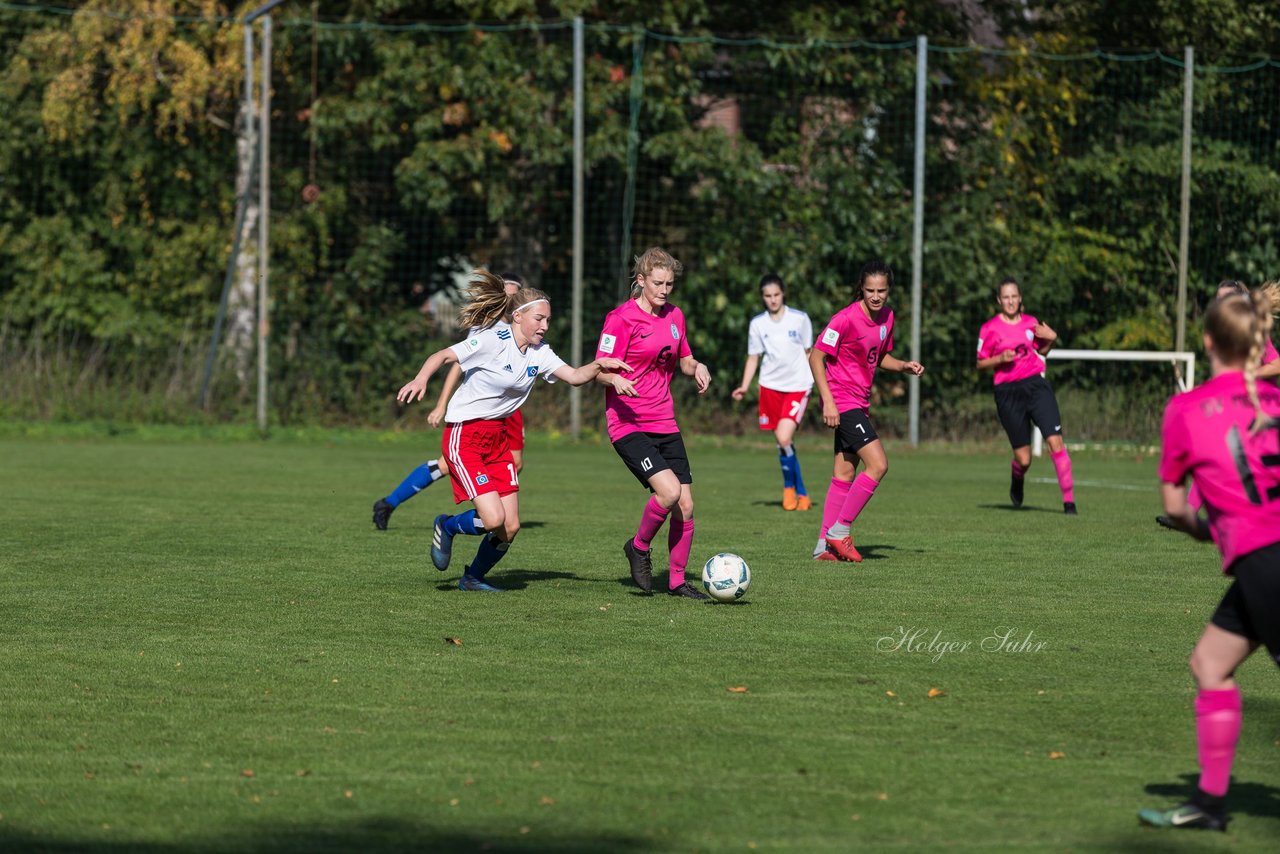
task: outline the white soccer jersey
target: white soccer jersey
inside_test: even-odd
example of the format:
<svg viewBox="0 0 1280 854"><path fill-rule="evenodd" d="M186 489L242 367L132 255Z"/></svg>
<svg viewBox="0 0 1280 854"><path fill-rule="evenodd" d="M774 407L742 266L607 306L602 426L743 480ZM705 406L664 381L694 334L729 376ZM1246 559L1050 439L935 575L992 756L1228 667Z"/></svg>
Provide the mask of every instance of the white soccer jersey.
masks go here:
<svg viewBox="0 0 1280 854"><path fill-rule="evenodd" d="M782 392L809 391L814 383L806 351L813 346L812 324L807 314L797 309L787 307L780 320L774 321L766 311L754 317L749 324L748 355L762 356L759 378L759 386Z"/></svg>
<svg viewBox="0 0 1280 854"><path fill-rule="evenodd" d="M530 346L522 353L516 344L511 325L500 322L486 329L472 332L467 339L451 347L463 371L463 380L447 406L445 420L451 424L478 419L500 419L509 416L522 406L528 397L538 377L554 383L553 372L566 364L548 345Z"/></svg>

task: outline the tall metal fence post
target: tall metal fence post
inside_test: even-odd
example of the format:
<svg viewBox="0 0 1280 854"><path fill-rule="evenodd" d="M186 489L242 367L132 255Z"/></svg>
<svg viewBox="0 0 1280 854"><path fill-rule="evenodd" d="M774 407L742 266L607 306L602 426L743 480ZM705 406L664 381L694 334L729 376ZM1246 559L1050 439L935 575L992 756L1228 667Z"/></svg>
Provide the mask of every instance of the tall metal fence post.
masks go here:
<svg viewBox="0 0 1280 854"><path fill-rule="evenodd" d="M269 222L270 200L269 186L270 174L269 146L270 130L270 102L272 43L272 18L268 15L262 18L261 85L261 117L259 121L259 181L260 201L259 226L258 350L258 381L257 424L259 430L265 432L268 426L267 401L268 397L269 273Z"/></svg>
<svg viewBox="0 0 1280 854"><path fill-rule="evenodd" d="M928 55L927 36L919 36L917 40L916 99L914 155L912 256L912 272L910 341L911 359L919 361L921 353L922 273L925 161L926 94ZM909 376L909 441L913 447L919 444L920 389L919 377Z"/></svg>
<svg viewBox="0 0 1280 854"><path fill-rule="evenodd" d="M626 280L632 261L632 241L640 138L639 117L643 94L643 60L646 31L638 25L633 27L632 58L632 72L629 104L630 112L627 142L627 170L622 213L621 268L624 274L618 278L619 301L626 299L630 287Z"/></svg>
<svg viewBox="0 0 1280 854"><path fill-rule="evenodd" d="M1175 351L1185 351L1186 303L1186 293L1189 262L1189 231L1191 180L1192 125L1194 69L1194 48L1188 45L1184 49L1184 81L1180 213L1175 346Z"/></svg>
<svg viewBox="0 0 1280 854"><path fill-rule="evenodd" d="M571 341L572 365L582 364L583 334L584 201L584 22L581 16L574 18L573 27L574 36L573 47L574 61L573 84L573 151L572 294ZM581 431L581 387L573 387L570 398L570 429L572 440L578 441Z"/></svg>

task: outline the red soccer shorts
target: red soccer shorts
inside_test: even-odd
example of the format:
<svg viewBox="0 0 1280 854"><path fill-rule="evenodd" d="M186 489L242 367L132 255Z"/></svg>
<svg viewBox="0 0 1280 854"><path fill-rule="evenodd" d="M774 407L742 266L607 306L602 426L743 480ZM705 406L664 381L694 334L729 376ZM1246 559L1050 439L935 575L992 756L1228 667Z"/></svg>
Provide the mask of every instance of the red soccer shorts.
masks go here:
<svg viewBox="0 0 1280 854"><path fill-rule="evenodd" d="M505 419L506 431L507 439L510 450L515 451L522 451L524 448L524 418L521 410L518 410Z"/></svg>
<svg viewBox="0 0 1280 854"><path fill-rule="evenodd" d="M759 428L770 431L776 429L781 420L788 419L800 423L807 405L809 392L783 392L761 387L759 397Z"/></svg>
<svg viewBox="0 0 1280 854"><path fill-rule="evenodd" d="M442 450L449 466L455 503L473 500L477 495L494 492L502 496L518 492L518 480L507 437L506 419L477 419L472 421L446 424L442 440Z"/></svg>

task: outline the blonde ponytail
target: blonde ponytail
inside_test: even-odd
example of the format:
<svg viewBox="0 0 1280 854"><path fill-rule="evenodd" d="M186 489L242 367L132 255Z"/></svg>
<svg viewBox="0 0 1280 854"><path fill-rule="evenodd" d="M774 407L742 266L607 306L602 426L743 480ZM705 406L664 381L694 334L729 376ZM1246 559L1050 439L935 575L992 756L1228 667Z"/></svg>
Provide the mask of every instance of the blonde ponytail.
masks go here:
<svg viewBox="0 0 1280 854"><path fill-rule="evenodd" d="M468 304L460 311L460 319L463 327L485 329L502 320L509 318L511 311L517 304L512 296L507 296L504 279L482 268L474 271L464 294L468 299Z"/></svg>

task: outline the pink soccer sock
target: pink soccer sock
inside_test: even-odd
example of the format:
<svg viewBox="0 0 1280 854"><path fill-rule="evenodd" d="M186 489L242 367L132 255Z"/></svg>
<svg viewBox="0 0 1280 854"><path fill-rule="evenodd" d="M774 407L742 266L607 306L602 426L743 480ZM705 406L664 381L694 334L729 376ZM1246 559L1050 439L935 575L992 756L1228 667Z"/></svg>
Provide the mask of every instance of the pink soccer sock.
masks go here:
<svg viewBox="0 0 1280 854"><path fill-rule="evenodd" d="M843 481L833 477L823 506L823 514L820 533L820 537L825 537L830 526L835 523L840 510L852 486L852 481Z"/></svg>
<svg viewBox="0 0 1280 854"><path fill-rule="evenodd" d="M1012 477L1019 480L1023 479L1029 468L1029 466L1023 466L1015 457L1011 463Z"/></svg>
<svg viewBox="0 0 1280 854"><path fill-rule="evenodd" d="M837 525L848 526L852 524L874 494L879 484L863 472L858 474L854 481L837 517Z"/></svg>
<svg viewBox="0 0 1280 854"><path fill-rule="evenodd" d="M673 518L668 528L669 562L670 571L668 585L670 589L674 589L682 585L685 580L685 569L689 559L694 533L694 519Z"/></svg>
<svg viewBox="0 0 1280 854"><path fill-rule="evenodd" d="M1201 769L1199 788L1207 794L1218 797L1225 796L1229 785L1231 767L1241 726L1241 697L1238 685L1231 688L1211 691L1199 690L1195 703L1199 762Z"/></svg>
<svg viewBox="0 0 1280 854"><path fill-rule="evenodd" d="M1071 461L1065 445L1060 451L1051 453L1051 457L1056 473L1062 494L1064 503L1069 502L1074 502L1073 491L1073 479Z"/></svg>
<svg viewBox="0 0 1280 854"><path fill-rule="evenodd" d="M671 508L664 508L658 502L655 496L651 496L646 505L636 534L632 543L639 550L647 551L652 540L671 512Z"/></svg>

